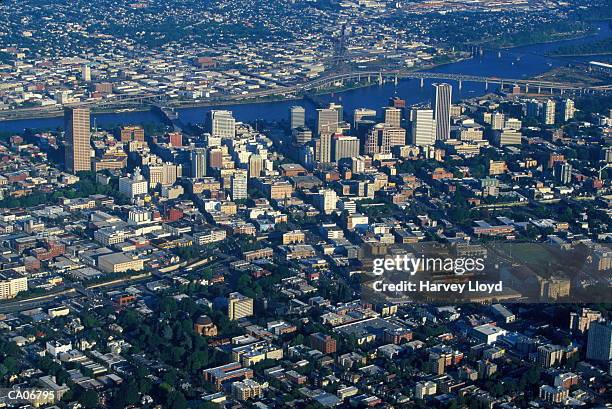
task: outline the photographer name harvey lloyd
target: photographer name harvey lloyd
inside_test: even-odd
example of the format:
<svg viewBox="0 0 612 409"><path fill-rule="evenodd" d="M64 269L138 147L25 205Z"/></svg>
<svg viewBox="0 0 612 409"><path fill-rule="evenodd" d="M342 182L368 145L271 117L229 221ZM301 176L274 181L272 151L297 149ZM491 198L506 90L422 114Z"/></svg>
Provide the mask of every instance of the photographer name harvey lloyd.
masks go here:
<svg viewBox="0 0 612 409"><path fill-rule="evenodd" d="M482 272L484 268L484 258L459 258L455 259L429 258L424 257L416 258L410 255L398 256L394 258L385 258L373 259L373 275L381 276L386 272L404 272L413 277L417 271L436 271L453 272L457 275L461 275L467 272ZM378 292L455 292L459 293L470 292L484 292L491 293L503 291L502 280L494 284L475 281L470 281L466 283L438 283L427 281L412 282L405 280L395 283L385 283L382 279L373 283L372 288Z"/></svg>

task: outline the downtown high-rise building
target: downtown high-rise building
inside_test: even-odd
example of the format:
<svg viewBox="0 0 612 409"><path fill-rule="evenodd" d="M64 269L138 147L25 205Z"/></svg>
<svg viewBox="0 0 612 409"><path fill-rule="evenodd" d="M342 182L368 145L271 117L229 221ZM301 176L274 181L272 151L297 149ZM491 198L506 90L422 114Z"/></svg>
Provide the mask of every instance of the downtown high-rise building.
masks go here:
<svg viewBox="0 0 612 409"><path fill-rule="evenodd" d="M236 122L231 111L223 110L213 110L209 112L210 120L210 129L212 137L229 138L234 138L236 131Z"/></svg>
<svg viewBox="0 0 612 409"><path fill-rule="evenodd" d="M404 146L406 143L406 131L402 128L389 126L388 124L382 123L380 124L376 124L370 131L366 137L365 142L364 153L368 155L383 154L391 153L392 148L396 146Z"/></svg>
<svg viewBox="0 0 612 409"><path fill-rule="evenodd" d="M194 148L191 152L190 156L191 172L191 177L197 179L207 176L207 157L208 151L204 148Z"/></svg>
<svg viewBox="0 0 612 409"><path fill-rule="evenodd" d="M65 158L66 169L73 174L82 171L91 171L90 121L90 108L65 108L64 113L65 133L66 137Z"/></svg>
<svg viewBox="0 0 612 409"><path fill-rule="evenodd" d="M328 133L322 133L319 138L315 140L315 161L322 163L331 163L331 148L332 134Z"/></svg>
<svg viewBox="0 0 612 409"><path fill-rule="evenodd" d="M436 121L434 118L434 114L433 110L427 109L413 108L410 113L411 130L410 135L410 144L422 147L434 145L436 140Z"/></svg>
<svg viewBox="0 0 612 409"><path fill-rule="evenodd" d="M295 128L305 127L305 108L301 106L292 106L290 109L290 125L291 129L297 129Z"/></svg>
<svg viewBox="0 0 612 409"><path fill-rule="evenodd" d="M91 69L89 65L85 64L81 67L81 74L82 80L86 82L90 82L91 80Z"/></svg>
<svg viewBox="0 0 612 409"><path fill-rule="evenodd" d="M609 362L612 358L612 323L599 322L595 322L590 325L588 332L587 348L586 353L586 358L590 360Z"/></svg>
<svg viewBox="0 0 612 409"><path fill-rule="evenodd" d="M335 135L332 140L332 156L333 162L337 162L342 159L347 158L355 157L359 156L359 139L353 136L339 135Z"/></svg>
<svg viewBox="0 0 612 409"><path fill-rule="evenodd" d="M546 125L554 125L555 123L556 108L556 104L554 100L550 99L549 98L544 105L542 115L543 113L543 120Z"/></svg>
<svg viewBox="0 0 612 409"><path fill-rule="evenodd" d="M343 110L341 105L338 105L331 103L328 108L317 109L317 132L319 136L323 133L335 133L337 130L342 119L342 114Z"/></svg>
<svg viewBox="0 0 612 409"><path fill-rule="evenodd" d="M434 114L434 118L436 122L436 140L446 140L450 138L450 112L452 101L452 85L445 83L433 84L435 89L432 103L432 107Z"/></svg>
<svg viewBox="0 0 612 409"><path fill-rule="evenodd" d="M563 103L563 116L564 122L566 122L574 118L575 112L575 107L574 102L573 100L568 98L568 99L564 100Z"/></svg>
<svg viewBox="0 0 612 409"><path fill-rule="evenodd" d="M401 127L402 113L402 109L394 107L386 107L384 110L384 120L385 124L389 125L389 126L397 128Z"/></svg>
<svg viewBox="0 0 612 409"><path fill-rule="evenodd" d="M231 178L231 195L233 200L248 199L248 175L246 170L241 169L234 172Z"/></svg>
<svg viewBox="0 0 612 409"><path fill-rule="evenodd" d="M248 174L249 178L260 177L262 173L264 164L263 157L258 154L253 154L249 156L248 165Z"/></svg>

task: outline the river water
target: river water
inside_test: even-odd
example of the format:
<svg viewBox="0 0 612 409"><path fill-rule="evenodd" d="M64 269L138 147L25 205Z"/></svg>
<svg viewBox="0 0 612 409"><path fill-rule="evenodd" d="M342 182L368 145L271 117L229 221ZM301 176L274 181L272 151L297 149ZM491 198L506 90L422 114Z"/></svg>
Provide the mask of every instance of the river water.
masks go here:
<svg viewBox="0 0 612 409"><path fill-rule="evenodd" d="M594 60L608 62L612 61L612 56L557 58L544 56L548 52L554 50L562 45L570 45L581 44L610 37L612 32L608 21L596 22L599 31L594 35L584 38L532 45L498 51L488 51L471 59L434 68L430 71L437 72L519 79L532 77L549 70L554 67L564 66L575 61L587 61ZM425 80L422 89L419 80L401 79L397 85L390 83L360 88L323 96L322 100L343 104L345 113L350 113L356 108L363 107L376 109L386 105L390 97L397 96L405 100L410 105L431 99L434 80ZM313 120L317 109L311 102L304 100L286 101L190 108L179 109L179 120L184 123L202 123L205 119L206 113L212 109L230 109L238 121L251 122L258 120L279 120L288 118L288 110L293 105L301 105L305 107L308 120ZM95 125L102 126L155 123L161 123L160 118L151 111L98 114L94 115ZM27 128L42 130L47 129L55 129L63 126L63 119L59 117L8 121L0 121L0 131L20 132ZM449 81L453 86L453 101L482 95L486 92L485 84L464 82L461 91L455 82ZM496 89L491 85L489 91Z"/></svg>

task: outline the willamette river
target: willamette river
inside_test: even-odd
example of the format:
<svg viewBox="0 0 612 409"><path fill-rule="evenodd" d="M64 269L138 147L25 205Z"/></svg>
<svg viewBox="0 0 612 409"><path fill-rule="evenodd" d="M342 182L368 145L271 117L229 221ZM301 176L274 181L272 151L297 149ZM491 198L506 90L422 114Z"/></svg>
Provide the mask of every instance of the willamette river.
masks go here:
<svg viewBox="0 0 612 409"><path fill-rule="evenodd" d="M438 67L430 71L438 72L519 79L532 77L558 66L564 66L573 61L587 61L594 60L608 62L612 61L612 55L585 57L559 58L546 57L546 53L563 45L579 44L609 37L612 31L607 20L596 24L599 29L596 35L583 38L513 48L500 51L489 51L472 59ZM363 107L376 109L386 105L390 97L397 96L406 100L409 105L429 100L432 93L431 85L436 80L425 80L424 87L420 88L420 80L399 80L397 86L392 83L360 88L323 96L323 99L343 104L345 113L351 112L356 108ZM315 106L308 101L302 100L284 101L179 109L179 120L185 124L203 122L209 109L231 109L238 121L251 122L258 120L279 120L288 118L288 108L293 105L303 105L307 112L307 119L312 120L315 115ZM99 126L160 123L160 118L151 111L99 114L94 115L95 123ZM24 120L0 121L0 131L20 132L27 128L38 129L55 129L63 126L63 118L40 118ZM482 95L486 92L485 84L464 82L460 91L456 83L450 81L453 86L453 99L458 100ZM490 86L489 91L493 90L495 86Z"/></svg>

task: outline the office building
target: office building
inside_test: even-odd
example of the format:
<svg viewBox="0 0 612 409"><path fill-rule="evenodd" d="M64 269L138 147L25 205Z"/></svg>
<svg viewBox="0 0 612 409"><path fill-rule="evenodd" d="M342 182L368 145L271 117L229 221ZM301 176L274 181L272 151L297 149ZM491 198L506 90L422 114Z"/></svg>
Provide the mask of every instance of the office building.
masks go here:
<svg viewBox="0 0 612 409"><path fill-rule="evenodd" d="M228 295L228 303L227 308L228 316L230 320L236 320L247 317L253 315L253 299L245 296L237 292L233 292Z"/></svg>
<svg viewBox="0 0 612 409"><path fill-rule="evenodd" d="M353 119L353 125L356 130L358 127L359 122L363 121L364 120L375 120L376 116L377 115L376 110L364 108L359 108L354 110Z"/></svg>
<svg viewBox="0 0 612 409"><path fill-rule="evenodd" d="M332 153L333 161L337 162L341 159L345 158L349 158L359 156L359 142L358 138L352 136L336 135L332 139Z"/></svg>
<svg viewBox="0 0 612 409"><path fill-rule="evenodd" d="M602 315L600 311L594 310L587 308L581 308L580 313L572 312L570 314L570 318L569 329L573 332L577 332L582 334L587 332L593 322L602 320Z"/></svg>
<svg viewBox="0 0 612 409"><path fill-rule="evenodd" d="M437 390L437 383L430 381L425 381L423 382L417 382L415 388L415 394L416 398L420 399L424 399L426 397L431 395L435 395Z"/></svg>
<svg viewBox="0 0 612 409"><path fill-rule="evenodd" d="M245 401L251 399L256 399L262 397L262 389L261 385L257 382L251 379L246 379L242 381L233 382L231 385L231 394L233 398L239 401Z"/></svg>
<svg viewBox="0 0 612 409"><path fill-rule="evenodd" d="M336 353L337 348L337 344L335 339L329 335L321 333L312 333L309 338L311 347L326 354Z"/></svg>
<svg viewBox="0 0 612 409"><path fill-rule="evenodd" d="M290 109L290 125L291 129L297 129L295 128L305 127L305 108L301 106L292 106Z"/></svg>
<svg viewBox="0 0 612 409"><path fill-rule="evenodd" d="M136 168L133 174L119 179L119 192L124 195L130 198L133 198L138 196L147 194L148 190L148 183L146 179L142 176L140 168Z"/></svg>
<svg viewBox="0 0 612 409"><path fill-rule="evenodd" d="M248 184L248 176L246 170L241 169L234 172L231 178L231 192L232 200L239 200L248 198L248 192L247 188Z"/></svg>
<svg viewBox="0 0 612 409"><path fill-rule="evenodd" d="M337 203L338 201L337 194L334 190L328 189L321 189L315 197L315 200L317 208L326 214L330 214L337 209Z"/></svg>
<svg viewBox="0 0 612 409"><path fill-rule="evenodd" d="M452 95L452 86L449 84L443 83L441 84L433 84L435 89L432 103L432 107L434 112L434 118L436 122L436 140L446 140L450 138L450 114Z"/></svg>
<svg viewBox="0 0 612 409"><path fill-rule="evenodd" d="M384 122L391 127L398 128L401 126L402 113L402 109L393 107L387 107L384 111Z"/></svg>
<svg viewBox="0 0 612 409"><path fill-rule="evenodd" d="M66 139L65 162L67 170L73 174L82 171L91 171L91 165L90 127L90 108L66 108L64 111L64 116Z"/></svg>
<svg viewBox="0 0 612 409"><path fill-rule="evenodd" d="M522 133L516 130L508 128L503 128L505 129L493 131L493 135L492 140L493 144L499 147L510 145L521 145L522 141Z"/></svg>
<svg viewBox="0 0 612 409"><path fill-rule="evenodd" d="M543 345L538 347L537 352L537 363L540 367L545 368L549 368L558 365L563 357L563 351L561 347L557 345Z"/></svg>
<svg viewBox="0 0 612 409"><path fill-rule="evenodd" d="M179 132L172 132L168 134L168 142L171 147L179 147L183 146L183 141L182 134Z"/></svg>
<svg viewBox="0 0 612 409"><path fill-rule="evenodd" d="M10 271L4 271L0 273L0 300L13 298L20 292L28 290L28 281L27 277L21 276L18 272Z"/></svg>
<svg viewBox="0 0 612 409"><path fill-rule="evenodd" d="M564 100L563 103L563 119L565 122L570 120L574 118L575 112L575 107L574 102L573 100L568 98L568 99Z"/></svg>
<svg viewBox="0 0 612 409"><path fill-rule="evenodd" d="M406 143L406 133L405 129L401 128L392 127L384 123L380 124L377 124L371 129L366 138L364 150L364 153L368 155L383 154L387 154L391 153L392 148L396 146L404 146Z"/></svg>
<svg viewBox="0 0 612 409"><path fill-rule="evenodd" d="M248 168L248 174L249 178L260 177L262 173L264 163L263 159L260 155L256 154L249 155Z"/></svg>
<svg viewBox="0 0 612 409"><path fill-rule="evenodd" d="M120 129L120 139L122 142L139 141L144 141L144 129L140 126L127 126Z"/></svg>
<svg viewBox="0 0 612 409"><path fill-rule="evenodd" d="M429 109L423 109L415 108L411 110L410 118L411 124L411 137L410 144L423 147L434 145L436 138L436 121L434 118L434 111Z"/></svg>
<svg viewBox="0 0 612 409"><path fill-rule="evenodd" d="M85 64L84 64L81 69L81 74L82 80L86 82L90 82L91 80L91 69L89 65Z"/></svg>
<svg viewBox="0 0 612 409"><path fill-rule="evenodd" d="M544 105L542 113L543 117L543 120L546 125L554 125L555 123L556 108L556 104L554 100L548 99Z"/></svg>
<svg viewBox="0 0 612 409"><path fill-rule="evenodd" d="M572 164L565 162L559 162L554 165L554 174L556 179L558 183L566 185L571 183L572 177Z"/></svg>
<svg viewBox="0 0 612 409"><path fill-rule="evenodd" d="M500 130L504 128L504 123L505 117L503 113L496 112L491 115L491 126L493 130Z"/></svg>
<svg viewBox="0 0 612 409"><path fill-rule="evenodd" d="M212 137L226 138L235 138L235 130L236 122L231 111L223 110L213 110L209 112L210 122L210 129Z"/></svg>
<svg viewBox="0 0 612 409"><path fill-rule="evenodd" d="M612 323L597 322L593 322L590 326L588 333L587 349L586 354L587 359L598 361L610 361L612 358Z"/></svg>
<svg viewBox="0 0 612 409"><path fill-rule="evenodd" d="M164 162L159 160L154 163L144 166L143 170L151 188L155 188L159 185L164 186L172 186L182 174L182 165L169 162Z"/></svg>
<svg viewBox="0 0 612 409"><path fill-rule="evenodd" d="M540 113L541 105L537 100L533 99L531 101L527 102L526 109L526 116L532 118L538 118Z"/></svg>
<svg viewBox="0 0 612 409"><path fill-rule="evenodd" d="M310 129L303 127L297 127L292 130L292 133L295 144L300 145L304 145L308 143L312 140L312 132Z"/></svg>
<svg viewBox="0 0 612 409"><path fill-rule="evenodd" d="M207 150L204 148L195 148L191 151L190 156L191 171L190 173L191 177L198 179L207 176Z"/></svg>
<svg viewBox="0 0 612 409"><path fill-rule="evenodd" d="M327 133L323 133L315 142L315 158L316 162L323 163L331 163L331 152L332 134Z"/></svg>
<svg viewBox="0 0 612 409"><path fill-rule="evenodd" d="M342 106L338 105L332 103L328 108L321 109L317 109L317 133L320 135L324 133L335 133L337 130L342 119Z"/></svg>

